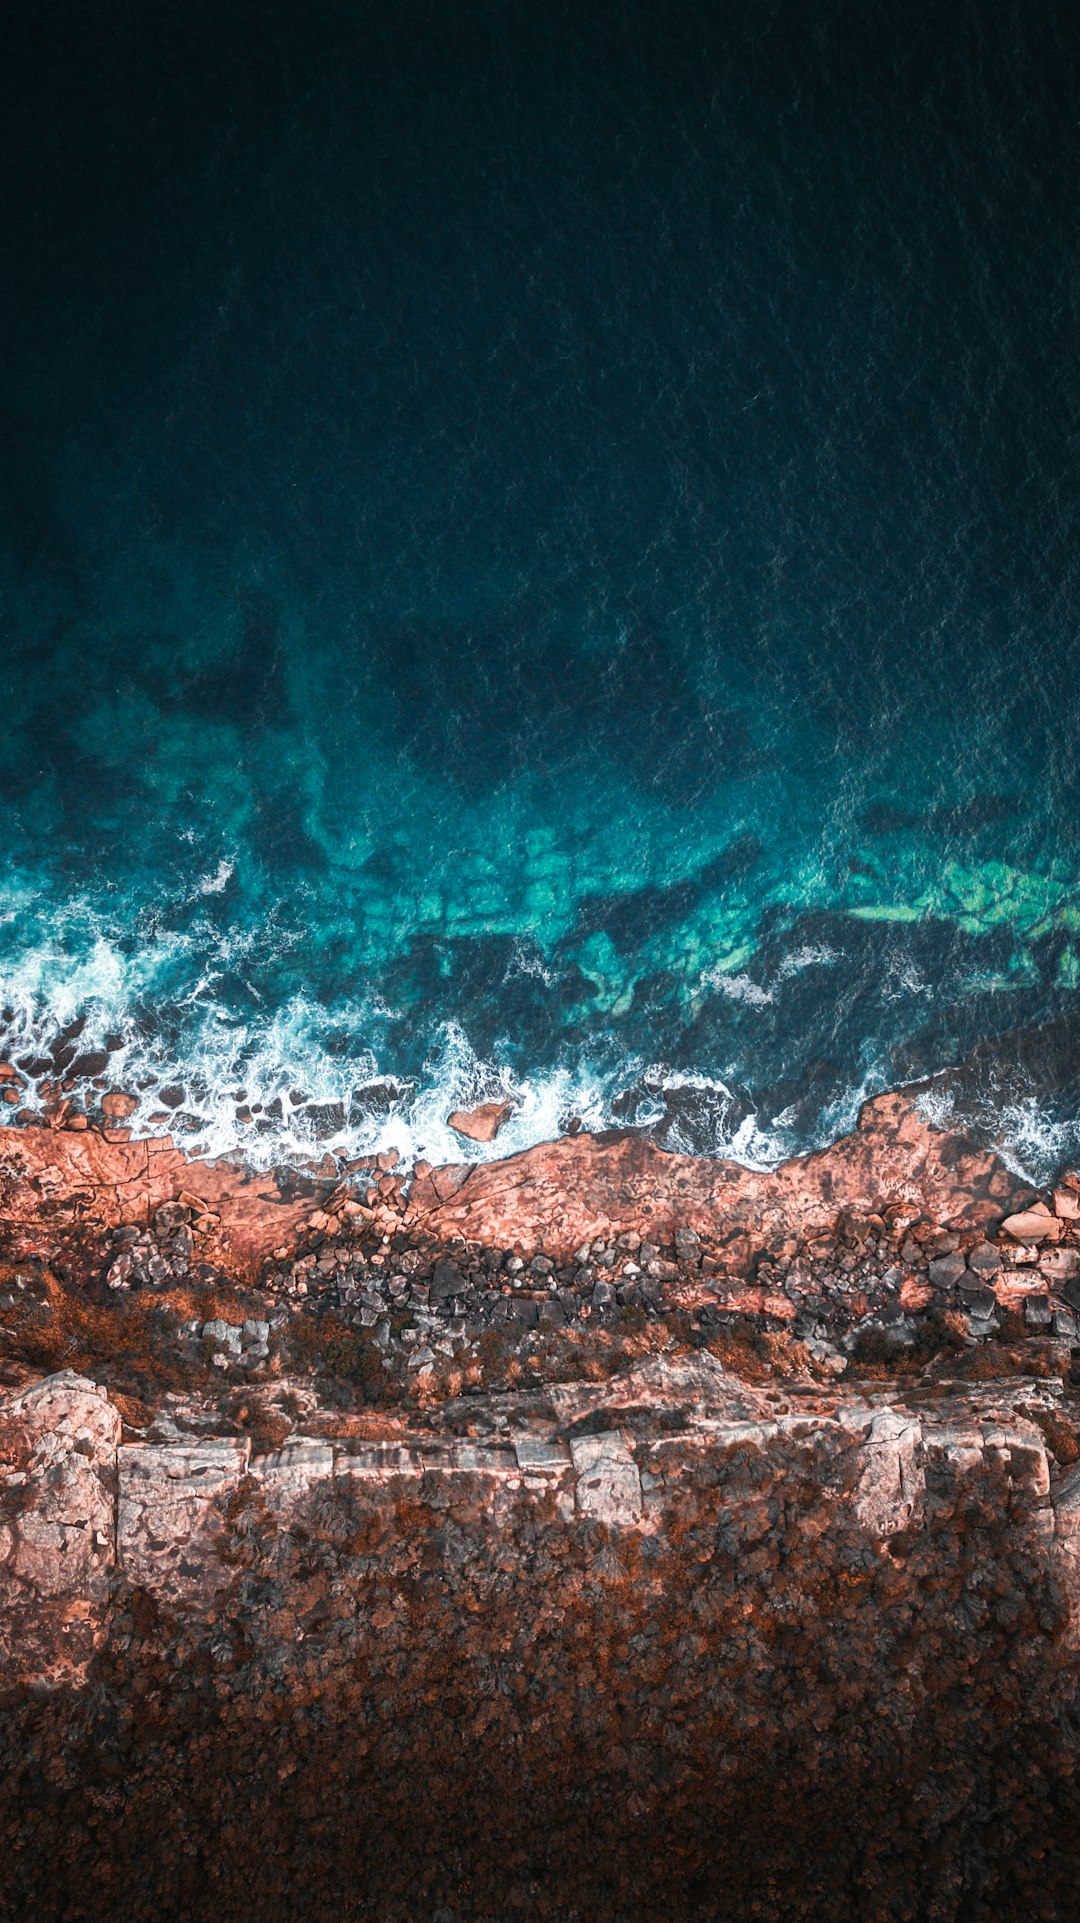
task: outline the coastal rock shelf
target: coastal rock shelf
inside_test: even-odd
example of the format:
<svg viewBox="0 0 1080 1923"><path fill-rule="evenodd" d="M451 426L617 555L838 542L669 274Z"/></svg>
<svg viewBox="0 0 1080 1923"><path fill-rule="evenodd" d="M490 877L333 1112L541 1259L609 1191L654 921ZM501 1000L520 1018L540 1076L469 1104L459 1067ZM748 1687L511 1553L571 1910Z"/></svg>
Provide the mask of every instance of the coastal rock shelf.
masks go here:
<svg viewBox="0 0 1080 1923"><path fill-rule="evenodd" d="M770 1174L664 1153L639 1136L571 1137L485 1167L399 1170L393 1161L268 1178L88 1129L17 1127L0 1132L0 1816L13 1913L80 1918L120 1904L160 1919L340 1919L353 1895L377 1921L659 1916L742 1923L780 1908L795 1923L1054 1914L1080 1875L1080 1412L1076 1395L1080 1179L1039 1196L978 1145L932 1127L909 1094L870 1102L850 1137Z"/></svg>
<svg viewBox="0 0 1080 1923"><path fill-rule="evenodd" d="M744 1264L749 1253L796 1235L833 1227L840 1209L866 1212L895 1202L911 1205L936 1221L971 1229L1000 1219L1011 1197L1030 1193L996 1157L939 1130L926 1120L911 1097L900 1091L865 1103L856 1130L825 1150L787 1162L773 1172L752 1171L735 1162L668 1153L634 1132L566 1137L495 1164L435 1169L413 1183L405 1219L443 1238L456 1234L495 1245L535 1245L561 1256L602 1233L633 1231L672 1240L678 1226L730 1246L732 1266Z"/></svg>
<svg viewBox="0 0 1080 1923"><path fill-rule="evenodd" d="M189 1411L193 1431L124 1442L120 1414L98 1384L64 1371L0 1402L5 1465L0 1475L0 1606L6 1630L2 1656L4 1681L80 1680L127 1585L181 1615L223 1609L239 1578L229 1546L244 1513L259 1514L271 1533L310 1529L318 1508L344 1495L354 1523L407 1499L430 1514L513 1539L525 1504L548 1529L581 1530L600 1524L612 1543L628 1531L661 1543L670 1530L672 1498L729 1484L725 1526L751 1538L763 1488L782 1473L814 1536L827 1526L857 1531L876 1547L957 1516L958 1508L987 1499L1017 1516L1047 1574L1061 1583L1070 1640L1080 1640L1080 1471L1056 1474L1043 1432L1062 1412L1061 1384L1031 1377L978 1389L942 1388L934 1398L852 1394L825 1399L806 1382L765 1393L737 1380L706 1355L681 1361L659 1358L604 1387L562 1386L538 1397L509 1396L470 1411L475 1441L417 1433L404 1440L334 1442L298 1434L277 1450L253 1456L249 1439L206 1433L213 1411ZM340 1621L364 1618L364 1584L359 1585ZM258 1630L257 1612L244 1623L249 1638Z"/></svg>
<svg viewBox="0 0 1080 1923"><path fill-rule="evenodd" d="M791 1235L831 1229L840 1210L864 1211L899 1202L935 1221L972 1229L997 1221L1034 1194L995 1156L933 1126L902 1091L866 1103L856 1130L828 1148L764 1174L734 1162L668 1153L633 1131L565 1137L494 1163L422 1169L407 1187L403 1175L375 1169L375 1186L364 1190L371 1212L439 1242L460 1236L490 1246L562 1257L599 1235L631 1232L673 1240L677 1226L727 1247L732 1268ZM228 1272L252 1281L270 1254L308 1224L318 1197L345 1199L336 1166L328 1177L254 1176L228 1162L205 1163L185 1157L167 1137L115 1142L94 1130L0 1127L0 1227L14 1256L53 1255L119 1225L148 1224L156 1209L184 1194L198 1219L202 1252Z"/></svg>

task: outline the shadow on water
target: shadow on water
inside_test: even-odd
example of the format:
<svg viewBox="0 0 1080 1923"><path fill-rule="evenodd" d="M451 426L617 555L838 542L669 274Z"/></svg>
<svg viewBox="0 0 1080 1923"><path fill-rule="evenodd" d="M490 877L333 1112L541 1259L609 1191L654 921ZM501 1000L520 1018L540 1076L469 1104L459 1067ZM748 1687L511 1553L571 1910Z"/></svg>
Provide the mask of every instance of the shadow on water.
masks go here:
<svg viewBox="0 0 1080 1923"><path fill-rule="evenodd" d="M85 591L77 538L60 507L55 467L48 451L49 434L43 425L0 400L0 442L5 452L0 464L0 539L13 560L17 580L45 579L60 587L68 595L81 600Z"/></svg>
<svg viewBox="0 0 1080 1923"><path fill-rule="evenodd" d="M581 902L568 941L569 945L593 933L605 932L619 949L629 954L667 928L676 926L688 916L706 896L746 880L761 859L764 851L758 836L749 834L738 837L691 877L668 885L650 884L636 890L586 896Z"/></svg>
<svg viewBox="0 0 1080 1923"><path fill-rule="evenodd" d="M862 826L867 833L877 836L898 832L920 831L945 836L953 840L970 840L985 831L1022 817L1028 811L1024 799L1016 794L986 794L973 795L967 802L955 805L942 805L923 811L907 809L883 800L872 802L862 814Z"/></svg>
<svg viewBox="0 0 1080 1923"><path fill-rule="evenodd" d="M701 799L717 784L762 763L746 719L737 709L711 701L694 683L680 654L654 621L629 617L616 641L594 651L569 635L565 618L547 601L511 604L497 615L456 622L414 620L401 625L378 649L371 664L389 722L406 750L470 795L479 795L527 770L555 775L599 756L615 760L629 777L673 802Z"/></svg>
<svg viewBox="0 0 1080 1923"><path fill-rule="evenodd" d="M252 814L249 831L252 850L272 877L290 870L308 876L325 874L328 864L325 851L306 826L304 798L297 790L284 787L277 792L260 794Z"/></svg>
<svg viewBox="0 0 1080 1923"><path fill-rule="evenodd" d="M287 726L291 717L284 648L278 614L265 596L252 596L238 640L185 677L178 678L164 693L156 676L151 691L167 710L181 708L197 716L232 726L249 736L263 729Z"/></svg>

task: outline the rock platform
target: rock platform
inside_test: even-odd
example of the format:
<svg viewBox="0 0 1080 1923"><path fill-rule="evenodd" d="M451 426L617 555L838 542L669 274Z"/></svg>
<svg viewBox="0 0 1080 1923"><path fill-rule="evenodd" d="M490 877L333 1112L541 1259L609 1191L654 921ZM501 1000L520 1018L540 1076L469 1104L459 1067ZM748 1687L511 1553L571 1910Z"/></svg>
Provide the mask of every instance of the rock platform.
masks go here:
<svg viewBox="0 0 1080 1923"><path fill-rule="evenodd" d="M12 1916L293 1919L569 1920L938 1919L1069 1916L1080 1871L1080 1355L1080 1180L1040 1197L979 1146L933 1128L908 1096L869 1103L851 1137L769 1175L665 1154L638 1137L575 1137L496 1163L401 1176L393 1167L264 1178L88 1130L0 1130L0 1833Z"/></svg>

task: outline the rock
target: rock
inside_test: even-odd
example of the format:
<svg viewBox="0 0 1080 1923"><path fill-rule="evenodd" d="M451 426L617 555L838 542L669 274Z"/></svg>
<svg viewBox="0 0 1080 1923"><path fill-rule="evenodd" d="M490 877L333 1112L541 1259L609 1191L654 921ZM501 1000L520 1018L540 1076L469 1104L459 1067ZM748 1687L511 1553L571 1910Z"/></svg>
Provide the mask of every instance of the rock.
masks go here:
<svg viewBox="0 0 1080 1923"><path fill-rule="evenodd" d="M528 1297L515 1295L506 1299L504 1304L506 1319L533 1330L538 1327L540 1316L538 1303Z"/></svg>
<svg viewBox="0 0 1080 1923"><path fill-rule="evenodd" d="M255 1461L251 1466L256 1469L267 1495L268 1501L276 1515L298 1511L309 1501L315 1485L330 1480L334 1471L334 1450L331 1444L319 1438L295 1437L287 1440L280 1448Z"/></svg>
<svg viewBox="0 0 1080 1923"><path fill-rule="evenodd" d="M121 1416L97 1384L67 1369L0 1402L0 1677L10 1683L29 1677L44 1677L54 1682L78 1680L90 1660L109 1599L111 1576L116 1563L114 1504L117 1447L121 1436ZM77 1597L78 1612L68 1606Z"/></svg>
<svg viewBox="0 0 1080 1923"><path fill-rule="evenodd" d="M1005 1231L1018 1242L1038 1242L1046 1240L1057 1240L1062 1232L1062 1223L1043 1203L1036 1203L1027 1209L1007 1217L1002 1224Z"/></svg>
<svg viewBox="0 0 1080 1923"><path fill-rule="evenodd" d="M1053 1247L1040 1253L1038 1264L1039 1273L1049 1281L1056 1284L1075 1280L1080 1274L1080 1252L1070 1247Z"/></svg>
<svg viewBox="0 0 1080 1923"><path fill-rule="evenodd" d="M967 1267L964 1256L957 1252L950 1252L930 1261L928 1273L930 1282L936 1288L949 1289L959 1282Z"/></svg>
<svg viewBox="0 0 1080 1923"><path fill-rule="evenodd" d="M999 1250L987 1242L981 1242L971 1249L967 1258L967 1267L981 1277L991 1277L997 1274L1002 1266L1002 1258Z"/></svg>
<svg viewBox="0 0 1080 1923"><path fill-rule="evenodd" d="M169 1236L187 1225L190 1210L180 1201L171 1201L162 1204L154 1211L153 1224L154 1232L159 1236Z"/></svg>
<svg viewBox="0 0 1080 1923"><path fill-rule="evenodd" d="M149 1221L160 1206L174 1201L180 1188L200 1202L206 1214L219 1219L206 1236L206 1254L239 1281L256 1281L264 1258L284 1239L296 1235L311 1204L296 1188L283 1192L272 1179L252 1174L225 1162L210 1164L187 1158L165 1138L110 1141L93 1129L81 1133L0 1126L0 1161L13 1178L0 1195L0 1216L9 1253L15 1261L36 1257L53 1260L92 1234Z"/></svg>
<svg viewBox="0 0 1080 1923"><path fill-rule="evenodd" d="M1024 1317L1027 1328L1035 1333L1049 1332L1052 1326L1053 1317L1049 1301L1045 1295L1031 1294L1024 1301Z"/></svg>
<svg viewBox="0 0 1080 1923"><path fill-rule="evenodd" d="M485 1144L493 1141L513 1111L510 1101L482 1103L470 1111L455 1110L448 1117L449 1125L459 1134L468 1139Z"/></svg>
<svg viewBox="0 0 1080 1923"><path fill-rule="evenodd" d="M973 1286L963 1286L960 1291L960 1304L969 1314L986 1318L995 1314L997 1307L997 1298L993 1291L975 1282Z"/></svg>
<svg viewBox="0 0 1080 1923"><path fill-rule="evenodd" d="M920 1450L922 1431L918 1419L890 1410L874 1416L864 1447L865 1462L855 1496L855 1511L864 1527L876 1538L886 1539L920 1520L926 1485Z"/></svg>
<svg viewBox="0 0 1080 1923"><path fill-rule="evenodd" d="M639 1472L620 1432L611 1431L575 1438L570 1441L571 1458L576 1475L575 1500L580 1513L613 1527L629 1527L640 1521L642 1512L642 1492Z"/></svg>
<svg viewBox="0 0 1080 1923"><path fill-rule="evenodd" d="M117 1452L119 1491L117 1531L119 1558L128 1578L170 1603L206 1603L228 1581L231 1573L220 1559L220 1540L224 1524L224 1504L237 1489L249 1462L249 1439L211 1437L157 1443L145 1442L123 1445Z"/></svg>
<svg viewBox="0 0 1080 1923"><path fill-rule="evenodd" d="M242 1348L242 1330L219 1319L206 1321L202 1326L201 1333L203 1340L210 1342L217 1349L239 1356Z"/></svg>
<svg viewBox="0 0 1080 1923"><path fill-rule="evenodd" d="M124 1121L136 1112L139 1104L137 1097L128 1093L119 1091L110 1091L101 1098L101 1109L103 1114L109 1121Z"/></svg>
<svg viewBox="0 0 1080 1923"><path fill-rule="evenodd" d="M442 1302L454 1299L466 1293L468 1285L459 1268L451 1262L442 1261L437 1263L433 1269L429 1285L429 1297L432 1302Z"/></svg>
<svg viewBox="0 0 1080 1923"><path fill-rule="evenodd" d="M898 1298L900 1307L907 1312L917 1312L926 1308L932 1300L932 1290L929 1283L914 1275L908 1275L903 1278L900 1284Z"/></svg>
<svg viewBox="0 0 1080 1923"><path fill-rule="evenodd" d="M456 1234L489 1246L542 1246L560 1262L602 1236L605 1247L620 1234L631 1230L656 1243L673 1242L677 1226L713 1241L722 1233L724 1267L738 1268L748 1257L793 1235L831 1234L841 1209L864 1218L898 1196L933 1220L947 1219L954 1229L990 1229L1009 1206L1025 1202L1032 1192L998 1158L930 1125L909 1096L896 1092L864 1104L856 1131L823 1150L768 1171L752 1170L732 1162L666 1152L645 1137L634 1133L564 1137L499 1161L454 1169L453 1185L439 1193L440 1170L413 1185L404 1225L445 1240Z"/></svg>
<svg viewBox="0 0 1080 1923"><path fill-rule="evenodd" d="M1055 1190L1053 1197L1054 1211L1059 1218L1066 1220L1073 1220L1080 1217L1080 1194L1073 1188L1062 1187Z"/></svg>

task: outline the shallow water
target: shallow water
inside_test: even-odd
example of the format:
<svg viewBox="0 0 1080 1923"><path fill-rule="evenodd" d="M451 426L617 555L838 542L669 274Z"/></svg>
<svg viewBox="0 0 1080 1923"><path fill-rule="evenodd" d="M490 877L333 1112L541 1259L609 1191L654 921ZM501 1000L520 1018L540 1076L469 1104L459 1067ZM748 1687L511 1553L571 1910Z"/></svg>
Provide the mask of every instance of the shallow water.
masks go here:
<svg viewBox="0 0 1080 1923"><path fill-rule="evenodd" d="M142 1088L142 1124L164 1112L190 1146L268 1160L336 1145L461 1157L448 1107L507 1088L518 1108L492 1154L549 1135L568 1119L651 1122L670 1145L766 1161L834 1135L873 1089L941 1072L939 1110L980 1118L1020 1165L1041 1174L1078 1144L1080 947L1076 175L1077 21L1068 9L912 9L894 26L844 7L394 7L308 9L288 28L206 8L19 28L3 136L21 193L6 213L16 292L0 316L4 461L1 559L4 851L0 943L6 1047L33 1061L75 1020L85 1024L65 1063L112 1042L108 1079Z"/></svg>

